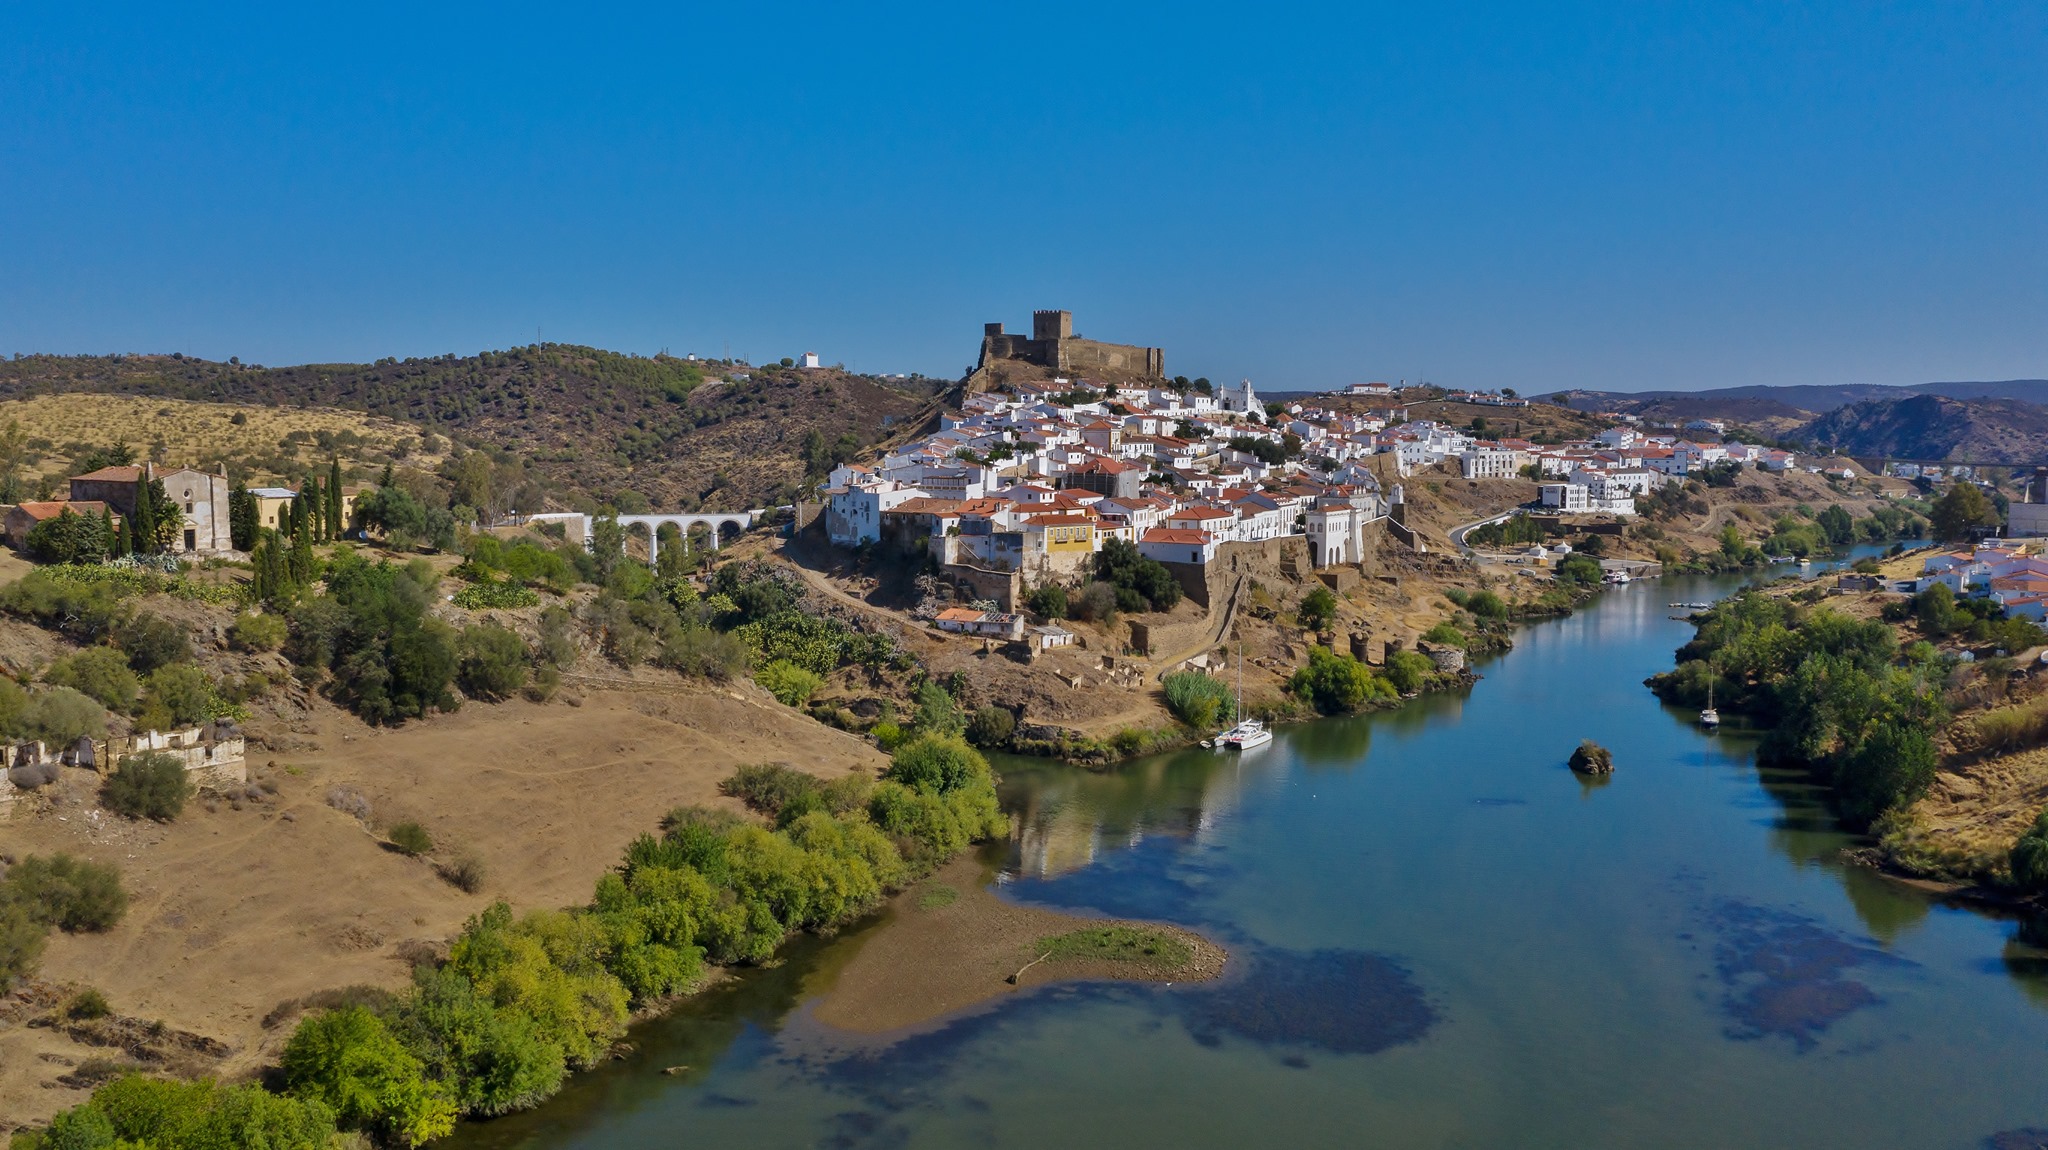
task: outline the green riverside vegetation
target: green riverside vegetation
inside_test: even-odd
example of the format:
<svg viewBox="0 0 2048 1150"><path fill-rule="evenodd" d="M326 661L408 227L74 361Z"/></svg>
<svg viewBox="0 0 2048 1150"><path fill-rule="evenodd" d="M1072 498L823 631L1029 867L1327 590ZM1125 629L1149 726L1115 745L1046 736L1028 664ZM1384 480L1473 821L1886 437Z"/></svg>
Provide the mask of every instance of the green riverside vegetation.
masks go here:
<svg viewBox="0 0 2048 1150"><path fill-rule="evenodd" d="M119 1138L153 1147L322 1147L338 1125L396 1145L414 1146L448 1133L459 1116L499 1114L533 1106L558 1090L569 1071L597 1065L622 1035L632 1012L694 989L706 964L768 961L790 933L844 924L977 841L1006 833L988 761L957 737L927 734L904 743L879 781L856 776L825 782L778 765L745 768L723 784L773 825L705 808L679 808L629 846L619 867L601 878L588 905L518 914L501 901L470 920L442 963L418 966L410 991L389 1001L351 1005L306 1017L285 1046L279 1097L253 1087L166 1083L130 1076L98 1088L90 1100L59 1115L48 1131L27 1136L31 1150L113 1146Z"/></svg>
<svg viewBox="0 0 2048 1150"><path fill-rule="evenodd" d="M1677 669L1648 681L1661 698L1690 707L1703 706L1711 693L1720 710L1742 714L1767 732L1760 753L1766 758L1805 765L1830 784L1834 809L1849 825L1868 826L1887 812L1910 804L1924 794L1937 766L1934 736L1946 719L1940 688L1952 665L1925 642L1901 649L1890 627L1752 590L1724 601L1705 614L1694 639L1679 650Z"/></svg>

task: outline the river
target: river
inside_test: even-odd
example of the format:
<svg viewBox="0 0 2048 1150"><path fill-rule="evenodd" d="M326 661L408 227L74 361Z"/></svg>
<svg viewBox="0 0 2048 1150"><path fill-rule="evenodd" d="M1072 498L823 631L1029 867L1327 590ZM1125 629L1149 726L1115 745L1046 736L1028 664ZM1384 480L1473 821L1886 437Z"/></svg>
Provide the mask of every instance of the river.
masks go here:
<svg viewBox="0 0 2048 1150"><path fill-rule="evenodd" d="M636 1054L575 1081L540 1111L464 1127L449 1144L475 1148L1255 1146L1516 1147L1962 1147L2037 1145L2014 1131L2048 1125L2048 981L2014 940L2021 925L1942 903L1836 858L1847 844L1798 775L1760 771L1745 733L1707 734L1642 687L1692 632L1665 604L1726 595L1733 581L1677 578L1614 589L1575 617L1528 626L1467 694L1434 696L1382 714L1284 728L1273 745L1240 757L1202 750L1159 756L1102 775L1033 760L1005 760L1003 796L1020 832L993 853L1007 898L1192 925L1231 947L1234 973L1212 986L1086 985L1041 989L874 1052L834 1053L804 1017L804 1002L864 935L797 942L779 968L752 973L635 1032ZM1582 782L1563 763L1586 736L1614 751L1611 782Z"/></svg>

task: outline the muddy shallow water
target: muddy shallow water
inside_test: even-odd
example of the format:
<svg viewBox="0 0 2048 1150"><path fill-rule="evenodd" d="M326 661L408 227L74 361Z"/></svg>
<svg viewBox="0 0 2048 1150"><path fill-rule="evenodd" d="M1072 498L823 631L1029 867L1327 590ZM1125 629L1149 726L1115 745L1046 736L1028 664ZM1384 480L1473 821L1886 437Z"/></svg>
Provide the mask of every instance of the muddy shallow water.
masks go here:
<svg viewBox="0 0 2048 1150"><path fill-rule="evenodd" d="M1723 594L1733 584L1678 580L1619 588L1576 617L1529 627L1465 697L1432 697L1387 714L1286 728L1273 745L1242 757L1190 750L1099 775L1033 760L1001 763L1015 835L990 855L1001 867L1000 897L1052 908L1184 924L1230 948L1231 970L1203 986L1052 984L879 1047L825 1042L805 1009L870 936L864 931L795 944L780 967L748 974L634 1034L635 1054L576 1082L541 1111L466 1127L446 1144L467 1147L1270 1145L1429 1147L1967 1147L2036 1145L2047 1122L2048 931L1949 907L1836 858L1846 844L1797 775L1758 772L1742 731L1706 735L1640 685L1691 632L1665 605ZM1604 785L1583 786L1563 760L1587 736L1613 749L1617 771Z"/></svg>

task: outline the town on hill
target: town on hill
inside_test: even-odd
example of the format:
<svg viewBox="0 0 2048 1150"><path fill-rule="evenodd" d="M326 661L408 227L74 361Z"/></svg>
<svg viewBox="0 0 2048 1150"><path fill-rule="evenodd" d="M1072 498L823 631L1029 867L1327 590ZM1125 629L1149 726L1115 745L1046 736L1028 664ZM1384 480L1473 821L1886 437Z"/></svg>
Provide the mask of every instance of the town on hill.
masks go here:
<svg viewBox="0 0 2048 1150"><path fill-rule="evenodd" d="M480 993L449 957L486 935L531 938L555 918L495 918L497 903L606 916L607 958L577 971L602 1009L505 1056L527 1076L513 1094L444 1066L414 1130L535 1104L619 1039L627 1018L704 985L704 965L768 962L789 933L844 924L979 840L1005 833L983 753L1047 755L1094 767L1211 738L1230 724L1349 714L1473 683L1471 657L1508 648L1516 621L1569 612L1607 585L1670 570L1740 571L1922 534L2048 533L2048 483L2014 486L2008 469L1858 461L1808 452L1722 419L1583 410L1514 393L1361 382L1313 395L1262 396L1253 383L1167 376L1164 349L1077 337L1070 312L1039 311L1029 338L988 325L975 367L957 382L853 375L807 355L772 364L625 356L551 343L476 356L278 369L159 356L28 357L0 365L0 742L0 810L11 843L109 895L91 916L30 909L29 896L0 898L0 966L23 1026L0 1027L0 1113L37 1124L134 1068L190 1079L250 1077L314 1043L348 993L419 1015L433 993ZM800 911L720 871L709 917L676 919L615 882L714 839L722 850L782 851L822 884ZM2021 619L2041 609L2039 572L1979 557L1927 571ZM208 865L220 841L236 842L236 867ZM678 920L691 932L659 943L649 931Z"/></svg>

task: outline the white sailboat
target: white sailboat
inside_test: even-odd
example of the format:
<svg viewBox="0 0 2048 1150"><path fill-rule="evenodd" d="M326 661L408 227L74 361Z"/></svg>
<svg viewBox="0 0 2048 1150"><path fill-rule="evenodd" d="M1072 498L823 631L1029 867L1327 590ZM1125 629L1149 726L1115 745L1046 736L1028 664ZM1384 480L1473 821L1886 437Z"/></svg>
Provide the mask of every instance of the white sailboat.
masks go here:
<svg viewBox="0 0 2048 1150"><path fill-rule="evenodd" d="M1215 745L1243 751L1270 743L1273 737L1271 731L1259 719L1243 717L1243 660L1242 643L1240 643L1238 670L1237 712L1241 717L1237 724L1216 737Z"/></svg>
<svg viewBox="0 0 2048 1150"><path fill-rule="evenodd" d="M1709 701L1707 707L1700 712L1699 721L1701 725L1710 728L1717 728L1720 722L1718 712L1714 705L1713 698L1713 684L1710 679L1709 690Z"/></svg>

